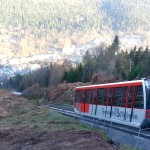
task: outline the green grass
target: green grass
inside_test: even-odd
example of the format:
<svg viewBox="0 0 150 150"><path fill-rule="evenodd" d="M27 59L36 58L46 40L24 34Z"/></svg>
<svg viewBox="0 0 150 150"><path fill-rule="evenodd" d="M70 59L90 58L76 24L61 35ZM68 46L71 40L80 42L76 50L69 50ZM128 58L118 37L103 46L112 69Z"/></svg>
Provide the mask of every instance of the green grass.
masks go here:
<svg viewBox="0 0 150 150"><path fill-rule="evenodd" d="M16 108L11 117L1 118L0 121L0 126L3 126L7 128L12 127L17 125L21 126L25 126L33 128L37 128L39 130L48 132L61 131L67 131L71 130L78 131L93 131L93 134L96 133L100 134L103 139L108 142L112 141L111 140L104 131L98 129L94 129L88 126L89 125L82 124L78 121L73 118L68 117L52 111L46 108L43 108L37 107L30 110L26 108L21 107L17 107L19 108ZM119 149L120 150L138 150L136 149L125 145L121 145Z"/></svg>
<svg viewBox="0 0 150 150"><path fill-rule="evenodd" d="M130 146L126 145L120 145L120 149L118 150L139 150L136 148L134 148Z"/></svg>
<svg viewBox="0 0 150 150"><path fill-rule="evenodd" d="M78 130L76 131L83 130L89 130L91 129L87 126L80 124L80 122L75 120L75 119L65 116L62 115L47 109L42 109L38 108L30 110L25 109L20 107L15 110L14 114L10 117L5 118L1 119L0 124L6 127L9 127L14 125L27 126L34 128L35 127L45 131L55 131L72 130Z"/></svg>

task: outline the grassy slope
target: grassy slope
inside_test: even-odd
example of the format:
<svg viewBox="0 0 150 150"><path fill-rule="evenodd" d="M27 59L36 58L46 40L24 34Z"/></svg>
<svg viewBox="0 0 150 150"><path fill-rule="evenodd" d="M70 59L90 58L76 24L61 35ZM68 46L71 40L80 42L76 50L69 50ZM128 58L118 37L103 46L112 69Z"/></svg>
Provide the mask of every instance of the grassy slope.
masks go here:
<svg viewBox="0 0 150 150"><path fill-rule="evenodd" d="M82 124L78 121L77 121L72 118L67 117L47 109L48 108L40 107L35 107L34 109L30 110L24 109L23 107L19 107L14 113L13 111L13 116L1 119L0 123L0 127L11 128L18 126L23 127L28 127L33 129L37 129L42 131L45 132L65 131L91 131L98 132L102 138L106 141L109 141L109 139L106 134L102 131L98 130L94 130L91 128L87 126ZM124 145L119 148L121 150L134 150L134 149L128 146L124 146Z"/></svg>
<svg viewBox="0 0 150 150"><path fill-rule="evenodd" d="M72 130L88 130L90 129L84 126L80 125L81 124L73 119L63 116L60 114L58 114L50 110L50 111L46 108L38 108L30 110L30 111L25 109L21 107L17 109L13 116L1 119L0 123L0 127L2 125L6 127L12 127L15 125L23 126L27 126L33 128L35 127L41 129L39 130L48 131L54 131L67 130L65 129Z"/></svg>
<svg viewBox="0 0 150 150"><path fill-rule="evenodd" d="M105 149L111 149L115 150L117 149L113 145L109 145L108 142L110 140L104 132L100 130L95 130L86 125L81 124L81 123L73 118L67 117L52 111L46 107L42 106L38 106L34 104L30 101L20 96L17 96L13 95L6 91L2 90L0 90L0 105L1 109L0 114L4 112L2 111L4 110L10 114L8 117L0 117L0 149L14 149L18 147L23 148L27 148L29 145L32 150L34 146L39 146L43 147L46 143L48 148L49 145L53 146L53 141L49 141L49 136L50 138L53 134L57 135L58 132L61 136L65 136L71 138L72 138L72 133L75 137L75 138L74 140L78 140L79 136L84 134L83 133L83 132L88 133L89 138L88 139L84 138L85 145L84 145L86 149L86 146L87 140L93 140L98 147L100 143ZM59 146L56 144L59 143L59 140L63 141L61 140L63 139L58 139L56 135L55 139L55 146ZM125 147L121 147L121 150L128 149ZM74 144L74 141L69 141L72 144ZM35 145L31 142L37 142L36 145ZM76 132L78 136L76 139L76 134ZM69 142L67 141L69 140L65 141L63 142ZM132 148L128 148L129 150ZM89 144L88 149L90 146ZM95 146L94 143L93 146ZM94 134L94 139L93 137Z"/></svg>

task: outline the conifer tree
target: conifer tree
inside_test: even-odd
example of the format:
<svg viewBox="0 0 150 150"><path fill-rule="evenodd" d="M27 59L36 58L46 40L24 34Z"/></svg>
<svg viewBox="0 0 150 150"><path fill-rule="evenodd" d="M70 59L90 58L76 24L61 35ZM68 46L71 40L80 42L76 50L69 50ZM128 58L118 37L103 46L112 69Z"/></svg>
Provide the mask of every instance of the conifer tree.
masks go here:
<svg viewBox="0 0 150 150"><path fill-rule="evenodd" d="M120 48L120 44L119 37L116 35L111 46L111 48L114 53L114 54L119 52Z"/></svg>

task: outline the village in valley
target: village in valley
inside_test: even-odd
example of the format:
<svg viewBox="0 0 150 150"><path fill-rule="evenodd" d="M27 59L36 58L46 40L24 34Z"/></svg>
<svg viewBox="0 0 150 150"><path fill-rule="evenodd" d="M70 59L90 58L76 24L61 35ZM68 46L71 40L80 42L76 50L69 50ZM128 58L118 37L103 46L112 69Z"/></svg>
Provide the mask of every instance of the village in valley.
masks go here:
<svg viewBox="0 0 150 150"><path fill-rule="evenodd" d="M106 34L109 32L105 31L101 32L101 34L97 35L98 36L94 38L79 45L72 45L69 40L69 45L65 39L64 40L64 45L59 46L51 43L53 46L49 45L49 41L44 41L43 43L43 39L38 39L33 35L35 34L30 34L27 36L24 35L25 30L14 29L10 31L12 32L2 29L1 28L0 47L0 78L2 79L8 77L12 77L17 73L21 74L25 74L31 71L37 70L38 69L44 66L49 65L53 63L61 64L66 60L72 64L75 65L81 63L84 55L85 55L86 51L90 51L91 55L93 51L93 49L101 45L105 45L108 46L110 45L112 41L111 37L103 37L104 32ZM128 50L134 47L135 45L140 47L144 41L142 36L140 35L125 35L121 37L120 38L120 49L123 50Z"/></svg>

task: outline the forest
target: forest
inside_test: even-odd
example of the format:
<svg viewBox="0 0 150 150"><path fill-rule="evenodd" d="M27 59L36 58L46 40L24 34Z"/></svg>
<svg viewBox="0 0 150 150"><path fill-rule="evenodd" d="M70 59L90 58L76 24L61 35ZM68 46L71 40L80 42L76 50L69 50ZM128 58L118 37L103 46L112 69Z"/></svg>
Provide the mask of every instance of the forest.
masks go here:
<svg viewBox="0 0 150 150"><path fill-rule="evenodd" d="M144 46L150 44L150 22L149 18L150 14L149 7L149 0L106 0L71 0L73 1L65 0L25 0L0 0L0 53L6 54L8 58L19 57L28 57L28 56L52 51L52 48L61 48L74 46L80 46L89 42L96 38L106 41L111 41L116 34L120 36L131 35L139 35Z"/></svg>
<svg viewBox="0 0 150 150"><path fill-rule="evenodd" d="M18 74L14 77L9 79L5 84L8 88L15 89L19 91L22 91L28 88L33 86L46 87L50 87L55 86L61 83L66 82L64 83L85 82L83 83L90 82L96 84L101 83L97 81L98 80L93 81L95 76L100 76L100 78L114 79L112 80L107 80L104 82L113 82L146 78L150 76L150 68L149 70L150 62L150 50L147 46L145 49L142 46L138 48L136 46L129 51L124 51L120 49L120 44L119 37L115 36L114 40L110 46L101 45L96 48L92 49L92 54L89 49L84 56L83 62L78 65L72 66L66 59L62 65L55 64L51 64L38 70L28 73L30 74L22 75Z"/></svg>
<svg viewBox="0 0 150 150"><path fill-rule="evenodd" d="M116 31L128 31L145 30L149 30L150 24L149 15L150 17L149 6L149 0L131 0L133 1L127 0L100 0L102 1L94 0L72 0L71 2L68 0L42 0L44 1L38 0L12 0L14 1L6 0L0 0L0 20L1 26L7 27L11 25L15 27L20 26L23 28L32 30L33 29L41 29L39 30L45 29L49 31L51 30L64 31L69 30L70 32L74 30L88 30L92 28L98 29L104 26L108 28L114 29Z"/></svg>
<svg viewBox="0 0 150 150"><path fill-rule="evenodd" d="M71 0L73 1L65 0L12 0L14 1L6 0L0 0L0 53L10 53L6 56L9 58L18 57L27 57L36 54L50 52L51 54L51 47L59 48L70 47L73 45L81 45L95 38L101 36L102 39L106 37L114 37L114 33L122 33L120 34L130 33L134 35L135 33L144 34L144 38L149 38L150 24L149 15L150 17L149 4L149 0L100 0ZM83 62L78 65L73 67L67 60L61 66L57 64L51 64L38 70L25 75L18 74L5 83L6 87L13 88L21 91L36 84L41 87L53 86L63 82L87 82L92 81L93 77L99 74L101 76L111 78L115 78L119 80L131 80L150 76L149 75L150 53L148 47L135 47L125 51L120 48L121 44L118 36L116 36L110 46L102 44L97 47L87 51L83 59ZM11 46L16 49L11 51Z"/></svg>

